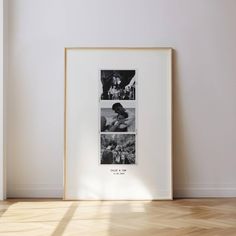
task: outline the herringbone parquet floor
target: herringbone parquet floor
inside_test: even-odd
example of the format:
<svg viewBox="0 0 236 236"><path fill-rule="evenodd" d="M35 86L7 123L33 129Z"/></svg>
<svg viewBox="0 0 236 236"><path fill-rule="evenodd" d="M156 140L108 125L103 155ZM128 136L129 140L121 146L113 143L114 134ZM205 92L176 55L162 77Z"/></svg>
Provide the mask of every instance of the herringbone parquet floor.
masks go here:
<svg viewBox="0 0 236 236"><path fill-rule="evenodd" d="M85 236L186 236L184 235L193 236L236 236L236 198L234 199L197 199L166 201L156 201L152 202L142 201L77 201L29 200L13 200L0 202L0 236Z"/></svg>

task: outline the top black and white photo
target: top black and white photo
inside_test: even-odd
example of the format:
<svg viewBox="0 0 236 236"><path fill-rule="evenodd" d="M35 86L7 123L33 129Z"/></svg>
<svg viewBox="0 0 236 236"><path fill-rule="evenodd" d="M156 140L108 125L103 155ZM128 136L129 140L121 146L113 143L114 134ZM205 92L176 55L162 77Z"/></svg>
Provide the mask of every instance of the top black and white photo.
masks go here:
<svg viewBox="0 0 236 236"><path fill-rule="evenodd" d="M101 85L102 89L101 96L101 100L135 100L135 95L136 97L135 90L135 70L101 70Z"/></svg>

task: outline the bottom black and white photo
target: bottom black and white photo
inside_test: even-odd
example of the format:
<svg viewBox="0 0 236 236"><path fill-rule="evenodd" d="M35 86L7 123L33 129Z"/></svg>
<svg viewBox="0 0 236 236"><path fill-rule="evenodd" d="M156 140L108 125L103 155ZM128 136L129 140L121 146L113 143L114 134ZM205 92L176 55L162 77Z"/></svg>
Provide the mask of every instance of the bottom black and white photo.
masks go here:
<svg viewBox="0 0 236 236"><path fill-rule="evenodd" d="M101 134L100 141L101 149L100 163L103 164L136 164L136 158L135 147L136 145L135 134Z"/></svg>

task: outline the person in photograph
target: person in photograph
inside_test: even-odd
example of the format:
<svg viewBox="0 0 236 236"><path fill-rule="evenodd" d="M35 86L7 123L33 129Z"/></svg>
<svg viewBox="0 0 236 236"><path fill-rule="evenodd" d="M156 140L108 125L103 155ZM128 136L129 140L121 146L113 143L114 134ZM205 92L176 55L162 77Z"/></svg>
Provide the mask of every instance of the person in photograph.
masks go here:
<svg viewBox="0 0 236 236"><path fill-rule="evenodd" d="M114 85L112 85L108 92L109 99L112 100L119 100L120 92L116 86Z"/></svg>
<svg viewBox="0 0 236 236"><path fill-rule="evenodd" d="M110 126L109 127L109 132L127 132L128 130L126 123L125 122L127 117L128 119L128 114L124 114L126 115L117 115L114 119Z"/></svg>
<svg viewBox="0 0 236 236"><path fill-rule="evenodd" d="M120 99L120 95L121 87L120 89L121 80L120 75L118 73L114 73L114 75L113 75L111 83L112 83L110 88L108 92L109 99L112 100L118 100Z"/></svg>
<svg viewBox="0 0 236 236"><path fill-rule="evenodd" d="M120 164L121 162L120 152L121 148L118 144L115 150L115 159L114 157L115 164Z"/></svg>
<svg viewBox="0 0 236 236"><path fill-rule="evenodd" d="M125 89L128 90L132 88L134 86L135 82L135 77L133 77L129 83L129 84L125 86Z"/></svg>
<svg viewBox="0 0 236 236"><path fill-rule="evenodd" d="M127 157L126 155L127 161L127 163L132 164L136 163L135 162L135 158L134 149L131 147L130 147L126 149Z"/></svg>
<svg viewBox="0 0 236 236"><path fill-rule="evenodd" d="M135 77L133 77L129 83L129 84L125 86L124 93L124 100L130 100L135 99Z"/></svg>
<svg viewBox="0 0 236 236"><path fill-rule="evenodd" d="M114 162L114 150L116 146L116 145L113 141L111 144L106 147L106 148L102 153L101 164L113 164Z"/></svg>
<svg viewBox="0 0 236 236"><path fill-rule="evenodd" d="M101 132L134 132L135 126L134 128L135 122L135 113L132 111L136 110L134 108L130 109L125 109L120 103L117 103L113 104L112 109L102 109L101 112ZM112 115L115 114L117 115Z"/></svg>
<svg viewBox="0 0 236 236"><path fill-rule="evenodd" d="M107 130L108 129L107 120L105 116L101 116L101 132L103 132Z"/></svg>
<svg viewBox="0 0 236 236"><path fill-rule="evenodd" d="M131 111L124 108L121 104L122 103L114 103L112 107L112 109L117 115L115 118L113 126L109 129L114 129L114 131L119 132L125 132L134 131L130 129L131 125L135 122L135 114Z"/></svg>

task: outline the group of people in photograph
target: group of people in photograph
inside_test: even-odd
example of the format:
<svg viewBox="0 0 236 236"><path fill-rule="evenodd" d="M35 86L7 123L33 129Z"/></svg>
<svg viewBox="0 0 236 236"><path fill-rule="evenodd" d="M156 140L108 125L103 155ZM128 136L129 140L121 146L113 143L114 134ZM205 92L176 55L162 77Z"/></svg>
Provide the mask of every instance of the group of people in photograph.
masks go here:
<svg viewBox="0 0 236 236"><path fill-rule="evenodd" d="M111 100L134 100L135 94L135 87L134 85L130 86L127 86L123 89L119 87L120 86L115 84L111 86L108 92L108 99Z"/></svg>
<svg viewBox="0 0 236 236"><path fill-rule="evenodd" d="M101 164L135 164L135 142L134 138L131 142L130 140L128 141L121 144L123 145L118 145L114 140L110 140L106 145L106 142L102 142L101 155Z"/></svg>

